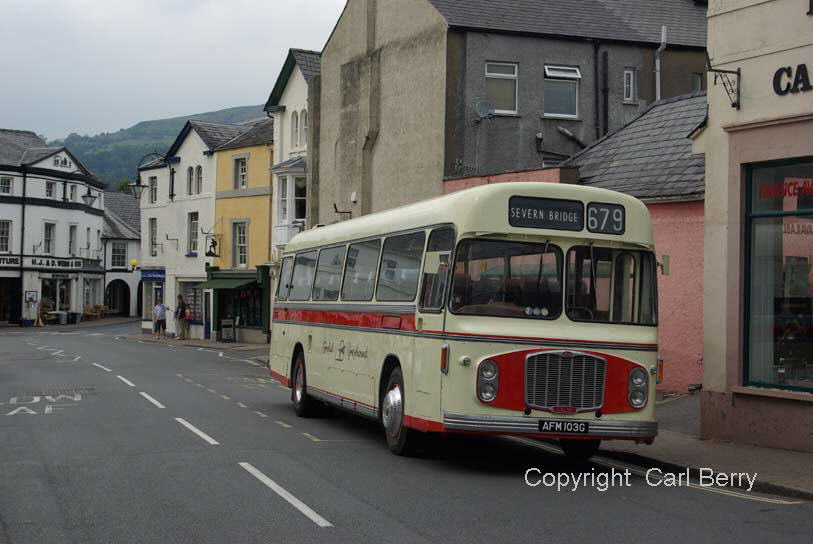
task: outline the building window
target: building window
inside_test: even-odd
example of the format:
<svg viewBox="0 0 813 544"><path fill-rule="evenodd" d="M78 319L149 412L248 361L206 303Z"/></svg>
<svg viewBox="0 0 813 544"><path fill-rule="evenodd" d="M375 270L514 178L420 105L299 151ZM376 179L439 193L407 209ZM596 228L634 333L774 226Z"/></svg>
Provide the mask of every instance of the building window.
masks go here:
<svg viewBox="0 0 813 544"><path fill-rule="evenodd" d="M157 249L158 245L157 238L158 240L158 235L157 218L149 218L149 249L151 257L156 257L158 253Z"/></svg>
<svg viewBox="0 0 813 544"><path fill-rule="evenodd" d="M102 247L101 240L101 231L97 229L96 234L96 247L97 251L100 251Z"/></svg>
<svg viewBox="0 0 813 544"><path fill-rule="evenodd" d="M300 138L301 136L301 141L300 146L307 146L308 115L307 110L302 110L300 115L301 131Z"/></svg>
<svg viewBox="0 0 813 544"><path fill-rule="evenodd" d="M120 241L113 241L111 249L111 267L116 268L127 268L127 243Z"/></svg>
<svg viewBox="0 0 813 544"><path fill-rule="evenodd" d="M299 137L299 117L298 112L293 112L291 119L291 131L292 129L291 138L291 142L292 148L298 147Z"/></svg>
<svg viewBox="0 0 813 544"><path fill-rule="evenodd" d="M196 177L195 190L196 194L202 194L203 178L203 172L202 168L199 164L196 168L196 174L195 179Z"/></svg>
<svg viewBox="0 0 813 544"><path fill-rule="evenodd" d="M190 166L187 170L187 195L194 195L194 169Z"/></svg>
<svg viewBox="0 0 813 544"><path fill-rule="evenodd" d="M692 92L700 92L703 90L703 86L704 74L702 73L692 73Z"/></svg>
<svg viewBox="0 0 813 544"><path fill-rule="evenodd" d="M202 322L203 318L202 305L202 290L198 287L199 283L185 282L179 282L178 287L178 292L183 298L187 305L192 316L193 321Z"/></svg>
<svg viewBox="0 0 813 544"><path fill-rule="evenodd" d="M0 253L6 253L10 252L11 225L11 222L7 220L2 220L0 223Z"/></svg>
<svg viewBox="0 0 813 544"><path fill-rule="evenodd" d="M54 182L49 181L47 182L46 183L46 197L49 198L56 198L56 183Z"/></svg>
<svg viewBox="0 0 813 544"><path fill-rule="evenodd" d="M284 176L279 178L279 189L278 193L279 205L279 216L280 224L287 224L288 220L288 178Z"/></svg>
<svg viewBox="0 0 813 544"><path fill-rule="evenodd" d="M243 157L234 159L234 189L247 188L247 169L248 169L246 157Z"/></svg>
<svg viewBox="0 0 813 544"><path fill-rule="evenodd" d="M87 255L89 258L89 252L91 245L91 230L88 226L88 228L86 228L86 245Z"/></svg>
<svg viewBox="0 0 813 544"><path fill-rule="evenodd" d="M58 167L59 165L60 167L60 159L59 157L55 157L53 161L53 165Z"/></svg>
<svg viewBox="0 0 813 544"><path fill-rule="evenodd" d="M745 385L813 392L813 263L813 161L808 160L752 166L746 172L746 198L745 315L745 366L743 376Z"/></svg>
<svg viewBox="0 0 813 544"><path fill-rule="evenodd" d="M43 243L43 253L47 255L51 255L54 253L55 233L55 223L44 222Z"/></svg>
<svg viewBox="0 0 813 544"><path fill-rule="evenodd" d="M12 193L12 178L8 177L2 177L0 180L0 194L4 194L11 195Z"/></svg>
<svg viewBox="0 0 813 544"><path fill-rule="evenodd" d="M248 262L248 248L247 244L248 228L248 223L243 222L233 224L233 245L234 249L233 264L234 267L246 267Z"/></svg>
<svg viewBox="0 0 813 544"><path fill-rule="evenodd" d="M294 177L294 208L295 220L305 220L306 218L307 205L306 200L306 189L307 185L305 177Z"/></svg>
<svg viewBox="0 0 813 544"><path fill-rule="evenodd" d="M157 177L149 177L149 203L157 203L158 188L158 184Z"/></svg>
<svg viewBox="0 0 813 544"><path fill-rule="evenodd" d="M485 72L486 99L494 106L496 114L516 114L518 108L517 104L518 100L518 65L511 63L486 63Z"/></svg>
<svg viewBox="0 0 813 544"><path fill-rule="evenodd" d="M568 118L578 118L579 83L581 76L579 68L563 66L544 66L545 73L543 93L543 109L545 117Z"/></svg>
<svg viewBox="0 0 813 544"><path fill-rule="evenodd" d="M190 255L196 255L198 250L198 222L199 216L198 212L192 212L188 214L188 249L187 253Z"/></svg>
<svg viewBox="0 0 813 544"><path fill-rule="evenodd" d="M69 194L69 198L71 202L76 202L77 193L77 189L76 185L70 185Z"/></svg>
<svg viewBox="0 0 813 544"><path fill-rule="evenodd" d="M636 70L632 68L626 68L624 71L624 76L623 83L624 87L623 94L623 100L626 102L631 102L635 100L636 92Z"/></svg>
<svg viewBox="0 0 813 544"><path fill-rule="evenodd" d="M69 225L69 240L68 252L71 257L76 256L77 244L77 225Z"/></svg>

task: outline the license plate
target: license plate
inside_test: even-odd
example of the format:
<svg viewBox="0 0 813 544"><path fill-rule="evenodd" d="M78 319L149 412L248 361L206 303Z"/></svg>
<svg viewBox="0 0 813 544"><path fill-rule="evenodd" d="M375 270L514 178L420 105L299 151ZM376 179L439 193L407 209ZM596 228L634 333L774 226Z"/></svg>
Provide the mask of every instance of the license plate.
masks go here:
<svg viewBox="0 0 813 544"><path fill-rule="evenodd" d="M557 434L587 434L589 430L589 423L581 421L555 420L539 420L539 431L541 432Z"/></svg>

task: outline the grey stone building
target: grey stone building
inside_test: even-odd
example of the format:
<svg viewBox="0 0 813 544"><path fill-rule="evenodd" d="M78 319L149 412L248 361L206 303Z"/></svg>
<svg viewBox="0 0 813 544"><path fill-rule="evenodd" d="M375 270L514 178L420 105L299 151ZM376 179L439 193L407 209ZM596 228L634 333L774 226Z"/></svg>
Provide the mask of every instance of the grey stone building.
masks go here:
<svg viewBox="0 0 813 544"><path fill-rule="evenodd" d="M662 99L705 89L706 2L691 0L580 0L350 0L322 54L322 73L318 82L319 117L311 137L318 138L310 182L316 186L318 223L330 223L350 215L359 215L443 194L445 180L554 166L640 114L656 97L659 78ZM660 53L662 27L666 27L666 46ZM655 60L659 55L661 63L658 77Z"/></svg>

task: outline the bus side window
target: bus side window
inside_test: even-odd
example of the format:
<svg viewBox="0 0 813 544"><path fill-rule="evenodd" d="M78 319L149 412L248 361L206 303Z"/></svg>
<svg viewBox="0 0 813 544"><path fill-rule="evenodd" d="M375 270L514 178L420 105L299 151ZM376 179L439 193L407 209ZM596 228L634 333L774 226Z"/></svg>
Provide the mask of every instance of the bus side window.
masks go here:
<svg viewBox="0 0 813 544"><path fill-rule="evenodd" d="M334 248L322 249L319 255L313 292L313 301L336 301L339 296L339 291L345 256L346 247L342 246Z"/></svg>
<svg viewBox="0 0 813 544"><path fill-rule="evenodd" d="M449 276L451 253L454 246L455 233L453 228L444 227L433 230L429 238L424 265L423 283L420 299L420 309L425 310L441 310L444 305L444 297Z"/></svg>
<svg viewBox="0 0 813 544"><path fill-rule="evenodd" d="M377 269L381 245L381 241L377 239L349 245L342 287L341 298L345 301L368 301L372 300L375 284L375 277Z"/></svg>
<svg viewBox="0 0 813 544"><path fill-rule="evenodd" d="M293 261L291 257L287 257L283 259L278 281L278 287L277 300L282 301L287 301L290 290L290 281Z"/></svg>
<svg viewBox="0 0 813 544"><path fill-rule="evenodd" d="M425 231L386 238L384 245L381 268L379 274L376 300L385 301L414 301L418 287L420 267L425 245Z"/></svg>
<svg viewBox="0 0 813 544"><path fill-rule="evenodd" d="M317 251L310 251L312 252L303 253L296 255L293 272L289 297L291 301L306 301L310 299L316 265Z"/></svg>

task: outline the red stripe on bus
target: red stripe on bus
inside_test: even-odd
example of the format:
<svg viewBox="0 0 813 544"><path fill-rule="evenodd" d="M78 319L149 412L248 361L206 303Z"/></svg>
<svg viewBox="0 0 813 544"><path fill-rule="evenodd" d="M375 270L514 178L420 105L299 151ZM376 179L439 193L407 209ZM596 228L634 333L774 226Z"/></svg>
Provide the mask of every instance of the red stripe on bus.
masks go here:
<svg viewBox="0 0 813 544"><path fill-rule="evenodd" d="M283 385L287 387L290 387L290 382L288 378L287 378L283 375L273 370L269 370L270 374L270 376L278 381Z"/></svg>

